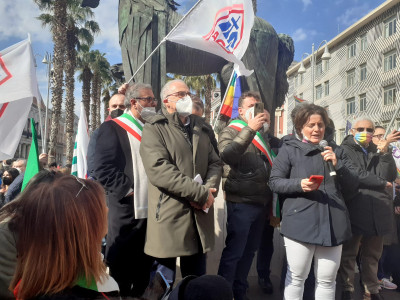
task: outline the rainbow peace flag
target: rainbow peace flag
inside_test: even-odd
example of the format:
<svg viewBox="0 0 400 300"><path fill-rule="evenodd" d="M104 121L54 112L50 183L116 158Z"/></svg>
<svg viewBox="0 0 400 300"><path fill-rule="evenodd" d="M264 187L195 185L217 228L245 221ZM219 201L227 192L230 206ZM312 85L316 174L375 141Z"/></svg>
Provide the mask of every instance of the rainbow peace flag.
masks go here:
<svg viewBox="0 0 400 300"><path fill-rule="evenodd" d="M220 113L222 115L224 115L232 119L236 118L238 115L238 100L240 97L242 93L240 82L240 76L236 76L238 75L235 71L230 82L229 87L224 100L222 106Z"/></svg>
<svg viewBox="0 0 400 300"><path fill-rule="evenodd" d="M305 102L306 100L300 98L294 95L295 103L299 103L298 104Z"/></svg>

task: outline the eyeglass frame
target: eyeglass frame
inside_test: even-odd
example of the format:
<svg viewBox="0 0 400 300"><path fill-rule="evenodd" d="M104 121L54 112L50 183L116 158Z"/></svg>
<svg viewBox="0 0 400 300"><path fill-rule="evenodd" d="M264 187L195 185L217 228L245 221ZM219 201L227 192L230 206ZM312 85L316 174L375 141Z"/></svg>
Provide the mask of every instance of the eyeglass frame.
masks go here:
<svg viewBox="0 0 400 300"><path fill-rule="evenodd" d="M356 127L358 128L351 128L357 131L358 132L362 132L367 131L369 133L373 133L375 130L372 128L360 127ZM360 130L361 129L363 130Z"/></svg>
<svg viewBox="0 0 400 300"><path fill-rule="evenodd" d="M77 182L81 184L81 188L80 189L76 195L75 198L79 197L78 196L81 192L83 188L86 188L88 191L89 189L83 181L79 178L75 176L74 176L77 181Z"/></svg>
<svg viewBox="0 0 400 300"><path fill-rule="evenodd" d="M378 135L373 135L373 139L374 138L382 139L383 138L385 134L376 134Z"/></svg>
<svg viewBox="0 0 400 300"><path fill-rule="evenodd" d="M179 91L174 93L173 93L166 96L165 98L167 98L171 96L182 98L186 96L192 96L192 93L189 91ZM179 95L180 94L182 95Z"/></svg>
<svg viewBox="0 0 400 300"><path fill-rule="evenodd" d="M132 99L137 100L144 101L149 104L154 103L158 103L158 99L153 97L136 97Z"/></svg>

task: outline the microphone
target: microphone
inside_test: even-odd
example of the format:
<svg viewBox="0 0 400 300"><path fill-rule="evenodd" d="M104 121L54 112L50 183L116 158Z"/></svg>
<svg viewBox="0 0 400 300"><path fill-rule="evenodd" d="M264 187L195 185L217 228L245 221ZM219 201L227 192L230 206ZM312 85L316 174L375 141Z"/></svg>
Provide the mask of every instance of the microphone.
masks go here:
<svg viewBox="0 0 400 300"><path fill-rule="evenodd" d="M336 177L337 174L336 173L335 168L331 160L326 161L326 162L328 166L329 171L329 175L332 177ZM328 146L328 142L325 140L322 140L318 143L321 148L323 152L325 148L326 147Z"/></svg>

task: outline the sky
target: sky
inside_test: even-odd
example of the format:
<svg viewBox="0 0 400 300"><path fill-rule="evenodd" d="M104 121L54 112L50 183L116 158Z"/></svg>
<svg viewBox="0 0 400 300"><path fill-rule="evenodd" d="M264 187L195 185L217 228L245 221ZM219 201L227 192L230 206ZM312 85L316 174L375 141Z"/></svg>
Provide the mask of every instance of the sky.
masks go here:
<svg viewBox="0 0 400 300"><path fill-rule="evenodd" d="M286 33L292 37L295 45L295 60L300 61L303 53L311 53L312 42L317 48L323 40L330 40L381 4L386 2L381 0L258 0L258 9L257 16L267 20L275 29L277 33ZM32 0L14 0L12 1L0 1L0 51L18 42L27 38L29 32L37 64L37 75L40 91L45 102L47 95L47 84L46 65L42 63L44 55L53 51L53 45L49 28L43 28L36 17L41 13ZM95 37L95 42L92 48L96 49L105 54L111 65L122 62L120 49L118 41L118 0L101 0L99 5L94 11L96 21L100 24L101 33ZM174 0L181 5L179 12L185 14L197 0ZM75 100L78 104L81 100L81 83L76 81ZM75 106L76 112L79 116L79 106Z"/></svg>

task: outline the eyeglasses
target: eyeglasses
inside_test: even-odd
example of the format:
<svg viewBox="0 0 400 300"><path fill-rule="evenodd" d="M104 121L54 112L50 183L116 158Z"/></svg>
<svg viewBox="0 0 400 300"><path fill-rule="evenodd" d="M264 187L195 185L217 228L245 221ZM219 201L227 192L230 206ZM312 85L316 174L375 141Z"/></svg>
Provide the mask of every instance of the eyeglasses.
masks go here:
<svg viewBox="0 0 400 300"><path fill-rule="evenodd" d="M360 127L356 128L352 128L354 129L358 132L362 132L366 131L370 133L373 133L374 131L374 129L372 128L367 128Z"/></svg>
<svg viewBox="0 0 400 300"><path fill-rule="evenodd" d="M373 135L374 138L382 139L384 136L384 134L379 134L377 135Z"/></svg>
<svg viewBox="0 0 400 300"><path fill-rule="evenodd" d="M80 193L84 187L85 188L88 190L88 188L84 182L84 181L77 177L74 178L79 182L77 183L80 183L82 185L81 188L76 195L76 199Z"/></svg>
<svg viewBox="0 0 400 300"><path fill-rule="evenodd" d="M138 97L133 99L138 100L144 101L150 104L151 103L158 102L158 100L156 98L152 97Z"/></svg>
<svg viewBox="0 0 400 300"><path fill-rule="evenodd" d="M191 96L192 94L190 92L186 91L178 91L180 92L176 92L166 96L167 99L169 96L173 96L177 97L182 98L186 96Z"/></svg>

